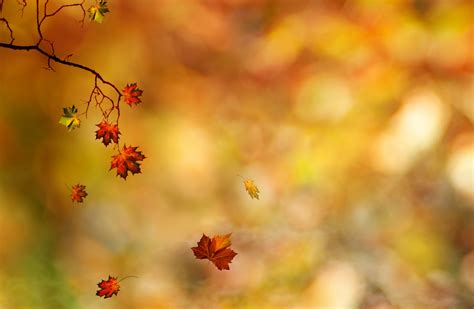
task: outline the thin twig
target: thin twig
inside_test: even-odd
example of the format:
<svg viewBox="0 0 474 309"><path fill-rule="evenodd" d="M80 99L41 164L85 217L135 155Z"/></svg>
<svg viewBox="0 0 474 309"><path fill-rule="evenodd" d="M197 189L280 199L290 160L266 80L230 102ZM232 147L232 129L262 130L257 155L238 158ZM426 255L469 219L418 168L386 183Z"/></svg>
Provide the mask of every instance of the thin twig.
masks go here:
<svg viewBox="0 0 474 309"><path fill-rule="evenodd" d="M0 21L4 23L5 23L5 24L9 31L10 35L10 39L11 39L9 44L13 44L14 40L15 40L13 35L13 31L9 24L9 22L4 18L0 18ZM3 5L3 2L2 3Z"/></svg>
<svg viewBox="0 0 474 309"><path fill-rule="evenodd" d="M40 6L40 0L35 0L36 20L36 30L38 34L38 39L35 45L20 45L14 44L15 39L13 31L7 19L2 17L0 20L5 25L9 32L10 36L10 43L0 42L0 48L15 50L29 51L33 50L41 54L47 58L47 65L44 69L55 71L52 65L53 62L67 66L74 67L90 73L94 76L94 86L90 94L85 111L81 115L87 116L90 104L94 100L96 104L100 109L106 121L113 111L117 109L117 125L120 117L120 104L122 93L114 84L104 79L99 72L87 66L70 61L71 53L63 58L57 57L53 42L45 38L42 31L42 26L47 19L55 16L63 10L67 8L79 7L82 11L82 19L78 22L81 22L83 27L86 14L86 10L84 6L85 0L75 3L62 5L48 13L48 6L51 0L45 0ZM109 96L104 93L99 85L99 81L103 84L109 86L116 92L117 96L116 102ZM22 7L22 14L27 4L26 0L16 0ZM105 100L111 103L111 107L104 109L102 105ZM43 41L47 43L49 47L49 52L43 46ZM0 10L3 5L4 0L0 0Z"/></svg>

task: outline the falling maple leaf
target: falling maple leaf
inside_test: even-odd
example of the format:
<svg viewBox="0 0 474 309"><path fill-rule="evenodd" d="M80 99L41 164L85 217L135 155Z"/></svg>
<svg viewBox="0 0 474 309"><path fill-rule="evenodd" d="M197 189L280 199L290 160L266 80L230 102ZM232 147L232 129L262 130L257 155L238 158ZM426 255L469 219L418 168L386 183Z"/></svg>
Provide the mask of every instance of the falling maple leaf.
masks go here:
<svg viewBox="0 0 474 309"><path fill-rule="evenodd" d="M88 195L86 191L85 190L85 185L77 184L72 187L71 198L71 200L74 202L83 202L83 199Z"/></svg>
<svg viewBox="0 0 474 309"><path fill-rule="evenodd" d="M113 156L110 169L117 168L117 174L124 179L128 178L127 177L129 172L133 174L141 173L140 165L139 161L143 161L146 157L140 151L136 151L138 147L133 147L124 145L122 150L120 151L118 155Z"/></svg>
<svg viewBox="0 0 474 309"><path fill-rule="evenodd" d="M59 123L67 127L70 131L80 126L80 120L76 115L78 111L76 107L74 105L71 107L67 107L63 108L63 116L60 118Z"/></svg>
<svg viewBox="0 0 474 309"><path fill-rule="evenodd" d="M118 143L120 133L117 124L110 124L105 121L103 121L96 125L100 128L96 131L96 139L98 139L102 138L102 142L106 147L112 140L114 143Z"/></svg>
<svg viewBox="0 0 474 309"><path fill-rule="evenodd" d="M194 254L197 259L207 259L212 262L220 270L224 269L229 270L229 264L232 260L237 254L232 249L228 248L231 244L230 238L231 234L224 235L220 236L215 236L211 239L207 236L204 233L200 240L197 244L199 246L191 248Z"/></svg>
<svg viewBox="0 0 474 309"><path fill-rule="evenodd" d="M117 277L111 277L110 274L108 280L103 280L99 283L97 284L101 290L96 291L96 295L100 297L109 298L114 295L117 295L120 290L120 287L119 282Z"/></svg>
<svg viewBox="0 0 474 309"><path fill-rule="evenodd" d="M111 277L109 274L108 280L103 280L99 283L96 285L98 285L100 289L96 292L96 295L100 297L109 298L113 296L114 295L118 295L119 290L120 292L120 287L119 283L125 279L134 277L135 278L139 278L136 276L130 276L124 277L120 280L119 281L117 277Z"/></svg>
<svg viewBox="0 0 474 309"><path fill-rule="evenodd" d="M90 20L100 23L102 23L104 19L105 15L105 14L109 12L108 6L106 1L102 0L101 0L95 5L91 6L88 10Z"/></svg>
<svg viewBox="0 0 474 309"><path fill-rule="evenodd" d="M125 100L126 103L130 106L139 104L142 101L139 97L143 94L143 90L142 90L138 88L136 83L131 83L133 84L127 84L125 88L122 90Z"/></svg>
<svg viewBox="0 0 474 309"><path fill-rule="evenodd" d="M259 195L260 191L259 190L253 181L254 180L247 179L243 181L245 188L249 195L253 198L259 199Z"/></svg>

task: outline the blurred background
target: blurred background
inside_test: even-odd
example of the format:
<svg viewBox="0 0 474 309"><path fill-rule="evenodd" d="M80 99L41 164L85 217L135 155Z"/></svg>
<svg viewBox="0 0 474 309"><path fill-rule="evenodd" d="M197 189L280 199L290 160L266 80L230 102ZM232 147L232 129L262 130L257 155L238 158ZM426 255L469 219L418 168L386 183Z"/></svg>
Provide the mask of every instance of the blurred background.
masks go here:
<svg viewBox="0 0 474 309"><path fill-rule="evenodd" d="M90 74L71 67L52 64L56 72L43 69L48 61L38 53L0 49L0 308L461 308L474 307L474 41L473 2L466 0L336 0L332 1L274 0L179 0L137 1L113 0L103 25L88 21L80 27L81 10L72 7L46 22L44 36L53 41L57 55L94 68L120 88L135 81L144 91L139 107L122 106L120 142L139 147L146 156L141 173L123 180L109 170L111 157L118 151L95 140L95 125L102 119L99 110L92 108L79 129L70 132L58 123L63 107L75 104L83 112L94 81ZM228 271L219 271L209 262L195 259L191 250L203 233L211 235L231 233L236 256ZM5 1L2 15L10 20L18 45L36 43L34 1L29 1L22 17L17 1ZM109 276L139 276L122 281L119 295L106 300L96 297L97 283ZM237 173L254 180L261 192L260 201L249 198ZM83 183L89 195L81 205L70 202L70 186ZM7 30L0 26L0 42L9 42ZM51 10L66 2L50 1Z"/></svg>

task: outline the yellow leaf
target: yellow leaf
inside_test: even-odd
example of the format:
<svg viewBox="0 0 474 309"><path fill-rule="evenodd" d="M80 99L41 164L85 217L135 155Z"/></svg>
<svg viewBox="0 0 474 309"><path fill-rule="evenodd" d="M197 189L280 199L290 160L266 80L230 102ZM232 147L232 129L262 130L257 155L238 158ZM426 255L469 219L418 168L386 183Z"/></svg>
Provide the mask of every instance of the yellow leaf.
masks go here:
<svg viewBox="0 0 474 309"><path fill-rule="evenodd" d="M76 128L80 127L80 120L77 116L77 108L73 105L72 107L68 108L63 108L63 114L59 121L59 123L67 127L70 131Z"/></svg>
<svg viewBox="0 0 474 309"><path fill-rule="evenodd" d="M103 0L100 0L97 5L92 6L88 9L89 15L90 20L95 21L99 23L102 23L104 19L106 13L110 12L109 11L107 2Z"/></svg>
<svg viewBox="0 0 474 309"><path fill-rule="evenodd" d="M260 191L259 190L253 181L249 179L245 180L244 179L244 184L245 188L250 196L253 198L259 199L259 195Z"/></svg>
<svg viewBox="0 0 474 309"><path fill-rule="evenodd" d="M95 22L101 23L103 22L104 16L99 10L99 7L95 6L93 6L88 9L89 14L89 18L93 21L97 21Z"/></svg>

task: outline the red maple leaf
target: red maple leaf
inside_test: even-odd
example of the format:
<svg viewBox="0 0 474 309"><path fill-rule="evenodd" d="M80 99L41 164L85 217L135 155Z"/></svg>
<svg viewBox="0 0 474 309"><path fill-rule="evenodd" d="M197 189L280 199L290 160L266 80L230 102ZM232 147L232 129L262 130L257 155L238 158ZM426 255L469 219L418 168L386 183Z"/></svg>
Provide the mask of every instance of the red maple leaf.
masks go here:
<svg viewBox="0 0 474 309"><path fill-rule="evenodd" d="M133 84L127 84L125 88L122 90L124 97L125 103L126 103L130 106L139 104L141 101L140 96L141 96L143 92L144 91L138 88L136 83L131 83Z"/></svg>
<svg viewBox="0 0 474 309"><path fill-rule="evenodd" d="M118 142L120 133L117 124L111 124L105 121L103 121L95 126L99 127L99 128L96 132L96 139L98 139L102 138L102 142L106 147L112 141L117 144Z"/></svg>
<svg viewBox="0 0 474 309"><path fill-rule="evenodd" d="M207 236L204 233L200 240L197 244L199 246L191 248L194 254L197 259L207 259L212 262L220 270L224 269L229 270L229 264L232 260L237 254L232 249L228 248L231 244L230 238L231 234L220 236L215 236L211 239Z"/></svg>
<svg viewBox="0 0 474 309"><path fill-rule="evenodd" d="M138 147L134 147L130 146L128 148L125 144L123 148L118 155L113 156L110 169L117 168L117 174L124 179L128 178L127 177L129 172L133 174L141 173L140 164L139 160L140 162L146 158L140 151L136 151Z"/></svg>
<svg viewBox="0 0 474 309"><path fill-rule="evenodd" d="M71 196L71 200L74 202L83 202L83 198L84 198L88 195L86 191L85 190L85 185L77 184L72 187Z"/></svg>
<svg viewBox="0 0 474 309"><path fill-rule="evenodd" d="M96 291L96 295L100 297L109 298L114 295L117 295L120 290L120 287L119 282L117 277L111 277L110 274L108 280L103 280L99 283L97 284L101 290Z"/></svg>

